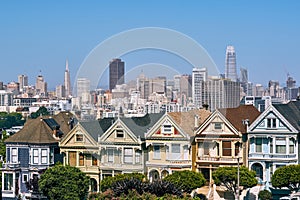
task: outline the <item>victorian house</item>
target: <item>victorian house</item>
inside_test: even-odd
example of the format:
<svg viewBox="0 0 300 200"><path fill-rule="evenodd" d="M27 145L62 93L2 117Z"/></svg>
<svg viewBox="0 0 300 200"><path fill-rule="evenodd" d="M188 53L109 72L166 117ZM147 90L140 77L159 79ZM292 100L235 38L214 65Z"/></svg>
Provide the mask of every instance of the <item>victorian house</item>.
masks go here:
<svg viewBox="0 0 300 200"><path fill-rule="evenodd" d="M248 150L247 139L247 126L251 124L260 114L258 110L252 105L246 105L235 108L218 109L213 112L200 126L195 132L195 152L196 156L194 166L195 164L196 171L202 172L206 179L211 183L212 181L212 172L217 168L223 166L232 166L243 165L247 166L247 154Z"/></svg>
<svg viewBox="0 0 300 200"><path fill-rule="evenodd" d="M23 128L18 132L11 136L5 141L6 147L6 162L4 162L1 169L2 173L2 199L15 199L19 196L23 196L30 197L32 194L32 188L27 187L29 181L38 178L41 172L52 166L57 162L62 161L62 157L59 151L58 141L63 137L65 132L69 131L68 125L71 115L70 113L64 112L58 116L48 117L44 117L36 119L28 119ZM63 131L60 126L64 126Z"/></svg>
<svg viewBox="0 0 300 200"><path fill-rule="evenodd" d="M194 110L187 112L182 112L166 113L156 122L154 126L149 129L145 134L147 157L146 164L146 168L148 179L151 181L163 178L169 174L172 174L172 172L180 170L192 170L192 149L191 142L193 138L194 134L194 129L209 116L210 112L206 110L202 109L203 110Z"/></svg>
<svg viewBox="0 0 300 200"><path fill-rule="evenodd" d="M271 178L276 169L282 166L299 163L298 158L299 160L298 152L300 124L300 101L292 101L287 104L270 105L249 127L249 133L248 137L250 142L249 157L249 168L255 171L257 176L261 183L266 185L266 187L271 186Z"/></svg>

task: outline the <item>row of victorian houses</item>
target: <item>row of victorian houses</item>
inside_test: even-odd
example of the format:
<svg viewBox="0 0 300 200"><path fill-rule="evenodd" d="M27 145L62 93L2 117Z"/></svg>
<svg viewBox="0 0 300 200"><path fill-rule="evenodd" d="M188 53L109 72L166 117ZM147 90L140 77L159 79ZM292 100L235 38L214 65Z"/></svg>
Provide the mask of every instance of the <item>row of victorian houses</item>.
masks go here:
<svg viewBox="0 0 300 200"><path fill-rule="evenodd" d="M143 117L120 118L108 118L92 121L77 121L71 113L63 112L54 116L27 121L23 129L6 140L6 160L3 164L2 171L2 193L3 199L14 199L19 195L31 196L30 192L25 184L35 176L39 176L42 171L59 161L66 165L78 167L90 177L90 191L97 192L101 186L100 181L107 176L135 172L144 173L150 181L160 179L178 170L191 170L202 172L206 179L211 183L213 170L221 166L231 166L244 165L255 171L261 184L271 187L271 176L277 168L286 165L299 163L298 149L300 126L300 101L292 101L287 104L271 105L262 113L250 105L242 105L236 108L220 109L211 113L204 109L182 112L151 114L147 114Z"/></svg>

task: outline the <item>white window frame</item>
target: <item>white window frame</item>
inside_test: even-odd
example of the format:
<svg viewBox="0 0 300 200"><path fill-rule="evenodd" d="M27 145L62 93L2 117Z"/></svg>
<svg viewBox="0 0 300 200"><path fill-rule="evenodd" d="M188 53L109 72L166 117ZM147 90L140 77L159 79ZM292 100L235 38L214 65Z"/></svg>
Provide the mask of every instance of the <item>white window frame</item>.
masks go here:
<svg viewBox="0 0 300 200"><path fill-rule="evenodd" d="M11 163L18 163L18 148L14 148L16 147L12 148L11 149Z"/></svg>
<svg viewBox="0 0 300 200"><path fill-rule="evenodd" d="M124 138L125 137L124 130L121 129L117 129L115 132L115 138ZM122 137L119 137L119 133L122 134Z"/></svg>
<svg viewBox="0 0 300 200"><path fill-rule="evenodd" d="M128 163L132 164L133 162L133 148L124 148L124 163Z"/></svg>
<svg viewBox="0 0 300 200"><path fill-rule="evenodd" d="M2 187L4 191L13 191L14 189L14 174L12 173L4 173L3 176L3 183ZM6 187L5 179L5 175L7 175L12 176L11 181L9 187L9 189L5 189Z"/></svg>
<svg viewBox="0 0 300 200"><path fill-rule="evenodd" d="M32 150L32 164L39 164L39 149L36 148ZM37 163L36 160L35 159L37 159Z"/></svg>
<svg viewBox="0 0 300 200"><path fill-rule="evenodd" d="M41 149L41 164L48 164L48 149Z"/></svg>
<svg viewBox="0 0 300 200"><path fill-rule="evenodd" d="M84 135L81 133L76 133L75 136L75 141L78 142L84 142ZM82 140L78 140L78 136L81 136L82 138Z"/></svg>
<svg viewBox="0 0 300 200"><path fill-rule="evenodd" d="M136 150L135 153L135 163L139 164L140 162L141 164L141 151L140 150Z"/></svg>

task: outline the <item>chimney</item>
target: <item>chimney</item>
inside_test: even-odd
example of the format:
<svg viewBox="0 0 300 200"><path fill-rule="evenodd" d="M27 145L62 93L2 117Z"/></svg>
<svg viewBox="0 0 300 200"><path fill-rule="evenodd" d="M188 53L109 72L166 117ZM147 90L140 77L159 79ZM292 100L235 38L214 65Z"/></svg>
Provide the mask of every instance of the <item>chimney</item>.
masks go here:
<svg viewBox="0 0 300 200"><path fill-rule="evenodd" d="M196 115L194 115L194 127L195 129L198 128L198 123L199 117L196 113Z"/></svg>

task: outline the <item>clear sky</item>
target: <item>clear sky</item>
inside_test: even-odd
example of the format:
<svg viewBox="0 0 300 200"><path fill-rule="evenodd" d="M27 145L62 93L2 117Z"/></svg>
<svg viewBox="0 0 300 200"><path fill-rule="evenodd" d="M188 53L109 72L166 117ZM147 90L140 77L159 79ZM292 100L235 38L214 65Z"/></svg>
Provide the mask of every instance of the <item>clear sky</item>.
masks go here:
<svg viewBox="0 0 300 200"><path fill-rule="evenodd" d="M278 80L283 84L288 73L296 79L298 86L300 81L300 56L299 52L300 42L300 1L295 0L279 1L262 1L258 0L248 1L178 1L174 0L166 1L71 1L7 1L1 0L0 5L0 81L6 83L10 81L17 81L18 74L25 74L29 76L30 84L34 84L35 77L41 72L52 90L56 85L63 83L65 61L68 57L72 81L73 81L78 68L91 50L101 42L113 35L129 29L145 27L159 27L172 29L187 35L195 40L205 48L217 65L220 71L224 72L225 49L227 45L233 45L236 50L238 68L242 66L248 69L250 81L267 85L268 80ZM160 62L160 59L168 59L170 56L157 55L147 56L145 51L144 55L135 56L134 53L123 57L126 63L126 68L130 69L132 65L154 62ZM167 63L175 68L181 62L173 63L176 59ZM192 68L186 68L186 73L190 73Z"/></svg>

